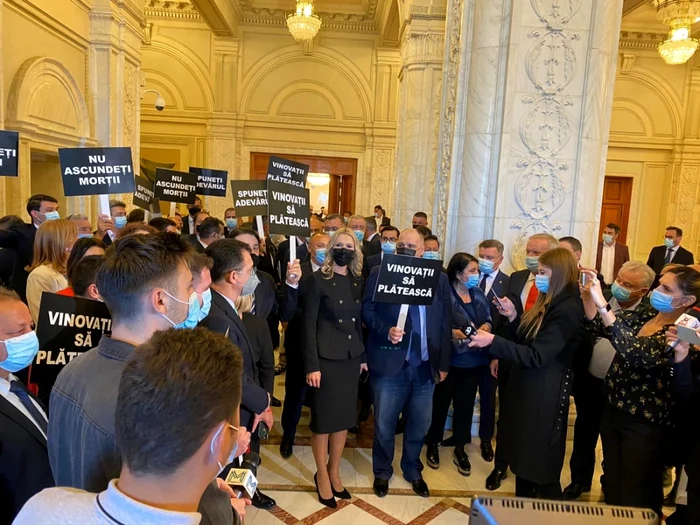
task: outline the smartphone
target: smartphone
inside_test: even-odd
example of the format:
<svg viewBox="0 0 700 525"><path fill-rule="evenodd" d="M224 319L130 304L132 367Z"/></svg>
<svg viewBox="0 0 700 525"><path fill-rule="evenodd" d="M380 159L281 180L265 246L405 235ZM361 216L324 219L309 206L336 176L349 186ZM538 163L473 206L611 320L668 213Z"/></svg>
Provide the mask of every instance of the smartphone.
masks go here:
<svg viewBox="0 0 700 525"><path fill-rule="evenodd" d="M588 282L589 276L585 273L581 271L580 273L579 271L579 282L581 285L582 286L586 286L587 282Z"/></svg>
<svg viewBox="0 0 700 525"><path fill-rule="evenodd" d="M499 298L494 292L493 296L502 309L505 310L505 305L503 301L504 298Z"/></svg>
<svg viewBox="0 0 700 525"><path fill-rule="evenodd" d="M680 325L675 326L677 329L678 339L682 341L688 342L692 344L700 346L700 339L696 333L695 329Z"/></svg>

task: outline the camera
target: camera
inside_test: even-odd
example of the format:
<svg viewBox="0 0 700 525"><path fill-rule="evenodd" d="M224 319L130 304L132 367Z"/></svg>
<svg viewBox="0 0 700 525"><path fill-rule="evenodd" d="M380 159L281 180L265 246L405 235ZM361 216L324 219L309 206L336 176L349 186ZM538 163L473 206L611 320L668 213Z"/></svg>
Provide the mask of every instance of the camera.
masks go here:
<svg viewBox="0 0 700 525"><path fill-rule="evenodd" d="M164 110L166 105L165 102L164 98L162 96L158 96L155 101L155 109L158 111L162 111Z"/></svg>

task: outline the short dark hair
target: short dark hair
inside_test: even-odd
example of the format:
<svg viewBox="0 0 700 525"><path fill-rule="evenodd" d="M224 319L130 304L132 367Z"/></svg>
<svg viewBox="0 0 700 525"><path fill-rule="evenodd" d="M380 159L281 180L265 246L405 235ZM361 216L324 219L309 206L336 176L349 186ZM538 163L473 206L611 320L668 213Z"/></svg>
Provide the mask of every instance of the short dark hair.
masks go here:
<svg viewBox="0 0 700 525"><path fill-rule="evenodd" d="M66 264L66 274L69 276L73 267L85 256L85 254L90 248L95 247L102 248L104 251L106 248L105 244L100 240L93 237L87 237L85 238L79 238L73 246Z"/></svg>
<svg viewBox="0 0 700 525"><path fill-rule="evenodd" d="M238 228L234 229L229 233L228 238L234 239L240 235L250 235L254 236L259 244L260 240L260 237L257 231L251 228Z"/></svg>
<svg viewBox="0 0 700 525"><path fill-rule="evenodd" d="M101 255L94 255L85 257L78 261L68 272L67 276L69 285L71 286L76 296L82 297L87 295L88 287L96 282L96 276L99 269L105 261L105 257Z"/></svg>
<svg viewBox="0 0 700 525"><path fill-rule="evenodd" d="M566 242L571 245L574 251L583 251L583 247L581 242L576 238L572 236L566 236L559 239L559 242Z"/></svg>
<svg viewBox="0 0 700 525"><path fill-rule="evenodd" d="M449 263L447 269L447 276L450 283L454 284L458 280L458 274L462 273L467 268L470 263L474 262L478 263L478 259L471 254L464 252L459 252L454 254Z"/></svg>
<svg viewBox="0 0 700 525"><path fill-rule="evenodd" d="M202 223L197 227L197 231L200 237L201 238L208 239L213 235L222 231L224 227L224 223L220 219L210 216L202 221Z"/></svg>
<svg viewBox="0 0 700 525"><path fill-rule="evenodd" d="M127 223L135 222L139 222L143 223L145 220L145 211L139 208L134 208L127 216Z"/></svg>
<svg viewBox="0 0 700 525"><path fill-rule="evenodd" d="M211 270L213 266L213 260L206 255L195 251L192 252L187 259L188 267L193 275L193 278L196 279L203 270L203 269L207 268Z"/></svg>
<svg viewBox="0 0 700 525"><path fill-rule="evenodd" d="M121 377L115 413L115 438L124 463L132 473L165 476L174 473L201 448L209 434L224 421L231 422L241 403L243 362L241 351L224 335L199 327L191 330L170 329L156 332L149 341L136 348L124 367Z"/></svg>
<svg viewBox="0 0 700 525"><path fill-rule="evenodd" d="M131 235L118 239L107 252L104 263L97 273L96 284L101 296L115 321L124 322L140 319L143 307L142 302L143 296L155 287L161 287L173 293L174 276L186 262L192 247L176 234L166 233L139 235Z"/></svg>
<svg viewBox="0 0 700 525"><path fill-rule="evenodd" d="M375 205L374 208L375 210L379 208L380 210L384 210L383 209L381 205Z"/></svg>
<svg viewBox="0 0 700 525"><path fill-rule="evenodd" d="M614 223L608 223L605 228L609 228L615 230L616 233L619 234L621 229L620 226Z"/></svg>
<svg viewBox="0 0 700 525"><path fill-rule="evenodd" d="M397 227L390 225L385 227L382 230L382 234L385 232L389 231L393 231L396 232L398 238L401 232L400 231Z"/></svg>
<svg viewBox="0 0 700 525"><path fill-rule="evenodd" d="M486 249L491 248L495 248L500 255L503 255L504 251L504 247L503 243L498 240L494 239L488 239L481 242L478 247Z"/></svg>
<svg viewBox="0 0 700 525"><path fill-rule="evenodd" d="M670 226L666 228L666 231L673 230L676 232L676 236L681 237L683 236L683 231L681 228L673 226Z"/></svg>
<svg viewBox="0 0 700 525"><path fill-rule="evenodd" d="M24 224L24 222L19 216L13 215L7 215L0 218L0 230L10 230L15 229L20 226Z"/></svg>
<svg viewBox="0 0 700 525"><path fill-rule="evenodd" d="M44 194L35 194L30 197L27 202L26 209L27 213L31 216L31 211L39 211L41 207L41 202L46 202L59 203L54 197Z"/></svg>
<svg viewBox="0 0 700 525"><path fill-rule="evenodd" d="M217 282L227 273L240 270L244 260L243 251L250 253L250 249L248 245L235 239L228 238L214 241L206 249L206 255L211 258L214 262L211 272L211 277L213 282Z"/></svg>
<svg viewBox="0 0 700 525"><path fill-rule="evenodd" d="M125 203L116 199L111 199L109 202L110 211L112 207L121 207L125 208L127 207Z"/></svg>
<svg viewBox="0 0 700 525"><path fill-rule="evenodd" d="M164 217L156 217L149 221L148 225L154 228L160 232L166 232L168 227L177 227L177 224L171 219Z"/></svg>
<svg viewBox="0 0 700 525"><path fill-rule="evenodd" d="M431 229L425 226L419 226L415 228L421 235L422 235L424 240L429 237L433 235Z"/></svg>
<svg viewBox="0 0 700 525"><path fill-rule="evenodd" d="M377 222L375 217L365 217L366 228L373 231L377 232Z"/></svg>
<svg viewBox="0 0 700 525"><path fill-rule="evenodd" d="M419 211L414 214L413 217L417 217L422 218L427 220L427 214L424 212Z"/></svg>
<svg viewBox="0 0 700 525"><path fill-rule="evenodd" d="M428 241L435 241L439 244L437 245L440 246L440 242L436 235L430 235L424 238L424 243Z"/></svg>
<svg viewBox="0 0 700 525"><path fill-rule="evenodd" d="M325 217L325 222L332 221L330 220L338 219L344 222L344 217L339 214L330 214ZM347 212L345 213L349 213L351 212Z"/></svg>

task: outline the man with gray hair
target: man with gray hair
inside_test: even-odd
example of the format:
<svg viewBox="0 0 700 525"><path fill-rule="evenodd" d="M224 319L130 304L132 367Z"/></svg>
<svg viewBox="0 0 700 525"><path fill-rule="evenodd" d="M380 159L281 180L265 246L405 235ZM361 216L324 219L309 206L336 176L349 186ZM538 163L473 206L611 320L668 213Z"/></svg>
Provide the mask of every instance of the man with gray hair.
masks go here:
<svg viewBox="0 0 700 525"><path fill-rule="evenodd" d="M381 253L381 240L377 232L377 222L374 216L370 217L365 217L366 228L365 229L365 238L363 242L362 249L365 260L369 257Z"/></svg>
<svg viewBox="0 0 700 525"><path fill-rule="evenodd" d="M79 213L75 213L67 217L68 220L74 221L78 230L78 235L80 238L93 237L92 228L91 224L87 216L83 214Z"/></svg>

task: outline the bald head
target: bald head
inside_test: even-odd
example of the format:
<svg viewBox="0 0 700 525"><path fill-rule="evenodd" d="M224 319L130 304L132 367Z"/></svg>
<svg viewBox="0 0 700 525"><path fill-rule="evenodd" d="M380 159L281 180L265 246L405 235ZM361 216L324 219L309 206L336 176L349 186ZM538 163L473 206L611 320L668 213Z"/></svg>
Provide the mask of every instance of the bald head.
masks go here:
<svg viewBox="0 0 700 525"><path fill-rule="evenodd" d="M18 337L32 331L32 319L28 307L21 301L16 293L10 290L0 287L0 341L4 341L10 339ZM2 363L7 360L8 356L4 342L0 342L0 377L6 378L8 374L2 367Z"/></svg>
<svg viewBox="0 0 700 525"><path fill-rule="evenodd" d="M397 243L397 254L402 255L410 255L418 257L422 257L424 249L424 243L423 236L416 229L410 228L400 233Z"/></svg>
<svg viewBox="0 0 700 525"><path fill-rule="evenodd" d="M310 254L315 264L321 267L322 263L319 259L318 254L325 251L328 246L330 242L331 237L327 234L322 232L318 232L313 234L309 241L309 248Z"/></svg>

